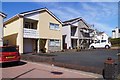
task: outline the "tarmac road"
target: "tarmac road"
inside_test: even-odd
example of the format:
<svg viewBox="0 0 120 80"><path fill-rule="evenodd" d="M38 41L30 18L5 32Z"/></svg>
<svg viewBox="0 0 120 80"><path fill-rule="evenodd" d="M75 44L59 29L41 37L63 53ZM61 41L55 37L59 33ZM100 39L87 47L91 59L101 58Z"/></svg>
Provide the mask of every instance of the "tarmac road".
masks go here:
<svg viewBox="0 0 120 80"><path fill-rule="evenodd" d="M104 63L107 58L110 57L116 61L117 63L118 55L117 57L118 51L119 50L104 49L98 49L94 50L88 51L72 52L68 52L58 53L60 52L52 53L53 54L57 56L54 56L55 60L55 62L60 62L64 63L73 64L74 65L75 64L76 65L92 67L103 68L104 67Z"/></svg>

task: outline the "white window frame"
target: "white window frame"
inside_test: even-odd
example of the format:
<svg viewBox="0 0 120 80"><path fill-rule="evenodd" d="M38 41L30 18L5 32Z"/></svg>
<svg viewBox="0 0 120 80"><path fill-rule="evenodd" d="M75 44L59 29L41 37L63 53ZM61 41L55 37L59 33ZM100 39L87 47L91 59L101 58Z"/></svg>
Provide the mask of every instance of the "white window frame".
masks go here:
<svg viewBox="0 0 120 80"><path fill-rule="evenodd" d="M60 45L60 40L54 39L50 39L49 44L49 46L54 47L59 47Z"/></svg>
<svg viewBox="0 0 120 80"><path fill-rule="evenodd" d="M49 26L49 28L52 30L60 30L59 24L51 23L50 21Z"/></svg>

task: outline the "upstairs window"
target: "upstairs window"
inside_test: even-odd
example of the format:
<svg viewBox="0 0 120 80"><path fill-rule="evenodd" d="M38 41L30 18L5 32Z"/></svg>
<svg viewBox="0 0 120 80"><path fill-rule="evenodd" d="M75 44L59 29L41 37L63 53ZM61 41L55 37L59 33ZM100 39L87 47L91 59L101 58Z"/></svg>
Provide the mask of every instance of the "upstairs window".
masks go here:
<svg viewBox="0 0 120 80"><path fill-rule="evenodd" d="M31 29L35 29L34 26L35 28L35 24L32 22L25 22L25 28Z"/></svg>
<svg viewBox="0 0 120 80"><path fill-rule="evenodd" d="M55 30L61 30L59 28L59 24L50 23L50 29Z"/></svg>
<svg viewBox="0 0 120 80"><path fill-rule="evenodd" d="M120 34L120 30L119 28L119 32Z"/></svg>

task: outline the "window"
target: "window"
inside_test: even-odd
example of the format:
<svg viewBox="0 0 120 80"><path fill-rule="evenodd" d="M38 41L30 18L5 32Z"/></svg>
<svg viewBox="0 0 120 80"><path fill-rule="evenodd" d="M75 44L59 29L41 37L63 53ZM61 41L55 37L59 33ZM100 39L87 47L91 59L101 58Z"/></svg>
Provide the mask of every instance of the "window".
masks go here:
<svg viewBox="0 0 120 80"><path fill-rule="evenodd" d="M30 23L29 22L25 22L25 28L30 28Z"/></svg>
<svg viewBox="0 0 120 80"><path fill-rule="evenodd" d="M119 32L120 34L120 30L119 28Z"/></svg>
<svg viewBox="0 0 120 80"><path fill-rule="evenodd" d="M60 46L60 41L59 40L55 40L55 46Z"/></svg>
<svg viewBox="0 0 120 80"><path fill-rule="evenodd" d="M25 22L25 28L34 29L34 23L32 22Z"/></svg>
<svg viewBox="0 0 120 80"><path fill-rule="evenodd" d="M50 46L60 46L60 40L57 40L51 39L49 45Z"/></svg>
<svg viewBox="0 0 120 80"><path fill-rule="evenodd" d="M106 42L106 40L101 40L101 42Z"/></svg>
<svg viewBox="0 0 120 80"><path fill-rule="evenodd" d="M16 52L17 51L15 47L3 47L5 48L0 48L0 52Z"/></svg>
<svg viewBox="0 0 120 80"><path fill-rule="evenodd" d="M100 40L99 40L94 43L100 43Z"/></svg>
<svg viewBox="0 0 120 80"><path fill-rule="evenodd" d="M49 46L55 46L55 44L54 40L50 40Z"/></svg>
<svg viewBox="0 0 120 80"><path fill-rule="evenodd" d="M55 30L59 30L59 24L50 23L50 29Z"/></svg>

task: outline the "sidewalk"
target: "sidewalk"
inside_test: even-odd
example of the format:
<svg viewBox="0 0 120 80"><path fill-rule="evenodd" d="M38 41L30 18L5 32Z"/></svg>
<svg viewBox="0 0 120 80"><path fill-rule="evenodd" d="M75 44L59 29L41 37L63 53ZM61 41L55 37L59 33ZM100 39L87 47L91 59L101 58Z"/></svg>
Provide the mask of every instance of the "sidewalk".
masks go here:
<svg viewBox="0 0 120 80"><path fill-rule="evenodd" d="M59 67L52 65L40 63L27 62L27 64L20 66L8 68L3 68L3 78L102 78L102 75L92 73L88 72L81 71L69 69ZM14 72L16 73L13 73Z"/></svg>

